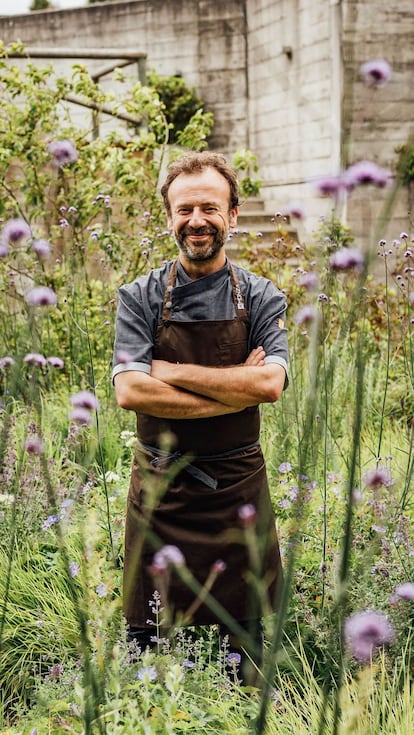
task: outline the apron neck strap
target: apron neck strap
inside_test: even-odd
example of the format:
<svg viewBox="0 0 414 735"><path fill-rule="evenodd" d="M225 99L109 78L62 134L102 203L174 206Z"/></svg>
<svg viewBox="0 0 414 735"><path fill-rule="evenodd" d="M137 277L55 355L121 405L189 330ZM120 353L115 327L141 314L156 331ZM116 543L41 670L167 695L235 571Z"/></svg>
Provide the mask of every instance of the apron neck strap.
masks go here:
<svg viewBox="0 0 414 735"><path fill-rule="evenodd" d="M237 319L247 319L247 314L244 299L241 290L240 284L232 264L228 259L228 265L229 273L232 289L233 301ZM172 292L176 282L178 263L178 258L173 263L170 270L165 290L162 311L162 321L165 322L171 320Z"/></svg>

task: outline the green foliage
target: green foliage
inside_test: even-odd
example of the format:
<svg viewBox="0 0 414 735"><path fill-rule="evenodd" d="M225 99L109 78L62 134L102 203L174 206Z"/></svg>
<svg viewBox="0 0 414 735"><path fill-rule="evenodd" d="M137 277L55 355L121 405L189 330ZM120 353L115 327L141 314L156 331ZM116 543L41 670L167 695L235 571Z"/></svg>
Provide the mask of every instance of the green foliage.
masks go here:
<svg viewBox="0 0 414 735"><path fill-rule="evenodd" d="M49 9L53 8L53 4L48 0L32 0L30 7L29 6L30 11L33 11Z"/></svg>
<svg viewBox="0 0 414 735"><path fill-rule="evenodd" d="M170 129L169 136L169 142L174 145L178 143L185 146L186 144L180 136L186 128L194 116L198 115L197 119L203 119L203 102L194 89L188 87L184 79L180 76L161 76L155 70L151 70L147 75L147 82L149 86L159 97L168 124ZM205 120L208 134L213 123L212 113Z"/></svg>
<svg viewBox="0 0 414 735"><path fill-rule="evenodd" d="M411 136L407 143L396 148L396 152L398 153L397 169L397 173L402 183L407 186L411 184L414 180L414 136Z"/></svg>
<svg viewBox="0 0 414 735"><path fill-rule="evenodd" d="M233 155L232 162L235 169L238 173L239 179L240 195L243 200L252 196L256 196L260 194L260 188L262 184L262 180L254 177L258 170L257 158L253 152L247 149L239 148Z"/></svg>

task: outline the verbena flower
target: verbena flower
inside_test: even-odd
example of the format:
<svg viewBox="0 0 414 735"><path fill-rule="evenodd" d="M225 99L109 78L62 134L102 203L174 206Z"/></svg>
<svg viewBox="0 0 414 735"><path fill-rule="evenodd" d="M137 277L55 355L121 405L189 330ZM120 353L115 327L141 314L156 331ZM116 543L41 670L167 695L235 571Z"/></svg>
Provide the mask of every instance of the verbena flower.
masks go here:
<svg viewBox="0 0 414 735"><path fill-rule="evenodd" d="M28 453L36 454L39 455L44 453L44 445L42 441L35 435L33 435L28 437L25 443L25 448Z"/></svg>
<svg viewBox="0 0 414 735"><path fill-rule="evenodd" d="M15 218L7 221L4 226L2 232L2 238L5 244L15 243L22 239L26 239L31 237L31 231L29 226L25 220L21 218Z"/></svg>
<svg viewBox="0 0 414 735"><path fill-rule="evenodd" d="M311 271L312 272L307 272L300 275L298 279L298 284L303 287L309 290L315 289L318 284L318 276L315 272Z"/></svg>
<svg viewBox="0 0 414 735"><path fill-rule="evenodd" d="M314 183L317 191L320 196L336 196L343 190L343 186L342 177L339 175L326 175L318 178Z"/></svg>
<svg viewBox="0 0 414 735"><path fill-rule="evenodd" d="M392 75L391 68L388 62L382 59L370 60L361 65L360 71L365 83L369 87L381 87L388 83Z"/></svg>
<svg viewBox="0 0 414 735"><path fill-rule="evenodd" d="M343 184L348 191L352 191L356 187L360 185L373 185L382 188L391 182L391 173L390 171L379 166L375 163L371 161L359 161L349 167L343 174Z"/></svg>
<svg viewBox="0 0 414 735"><path fill-rule="evenodd" d="M218 575L222 573L226 570L227 566L225 562L223 560L219 559L214 562L211 568L214 573Z"/></svg>
<svg viewBox="0 0 414 735"><path fill-rule="evenodd" d="M373 611L364 611L351 616L345 621L344 628L344 635L349 650L352 656L357 660L361 662L369 662L378 648L393 641L394 637L394 632L392 627L386 616L380 613Z"/></svg>
<svg viewBox="0 0 414 735"><path fill-rule="evenodd" d="M41 260L47 260L51 255L51 247L48 241L41 239L37 240L34 240L32 244L32 248L37 255Z"/></svg>
<svg viewBox="0 0 414 735"><path fill-rule="evenodd" d="M62 167L75 162L78 158L78 153L74 145L70 140L63 139L57 141L51 142L48 147L48 150L53 159L53 163L58 167Z"/></svg>
<svg viewBox="0 0 414 735"><path fill-rule="evenodd" d="M47 361L52 367L57 368L63 368L64 366L64 361L60 358L56 356L51 356L47 358Z"/></svg>
<svg viewBox="0 0 414 735"><path fill-rule="evenodd" d="M316 308L311 305L305 305L295 314L294 319L295 323L299 326L311 323L315 321L318 317L318 313Z"/></svg>
<svg viewBox="0 0 414 735"><path fill-rule="evenodd" d="M240 519L244 525L249 525L255 521L257 513L255 506L251 503L247 503L239 507L238 511L238 515Z"/></svg>
<svg viewBox="0 0 414 735"><path fill-rule="evenodd" d="M7 256L10 251L9 245L3 242L0 242L0 258L8 257Z"/></svg>
<svg viewBox="0 0 414 735"><path fill-rule="evenodd" d="M10 356L6 356L0 359L0 369L4 369L11 366L15 364L15 360Z"/></svg>
<svg viewBox="0 0 414 735"><path fill-rule="evenodd" d="M46 358L42 355L38 353L29 353L23 358L23 362L29 364L35 365L41 367L46 366L47 362Z"/></svg>
<svg viewBox="0 0 414 735"><path fill-rule="evenodd" d="M368 471L364 476L364 482L366 486L374 489L382 486L387 487L393 484L392 477L390 472L387 467L378 467Z"/></svg>
<svg viewBox="0 0 414 735"><path fill-rule="evenodd" d="M85 408L80 407L76 407L70 412L69 417L72 422L81 425L90 425L91 421L91 414L89 410Z"/></svg>
<svg viewBox="0 0 414 735"><path fill-rule="evenodd" d="M414 582L406 582L396 587L394 593L396 598L408 601L414 601Z"/></svg>
<svg viewBox="0 0 414 735"><path fill-rule="evenodd" d="M70 402L74 407L83 408L90 410L99 410L99 401L95 395L91 391L83 390L70 397Z"/></svg>
<svg viewBox="0 0 414 735"><path fill-rule="evenodd" d="M414 305L414 291L411 291L409 294L409 303Z"/></svg>
<svg viewBox="0 0 414 735"><path fill-rule="evenodd" d="M236 666L240 664L241 660L241 656L239 653L235 652L230 652L226 657L226 662L228 663Z"/></svg>
<svg viewBox="0 0 414 735"><path fill-rule="evenodd" d="M185 564L185 560L184 556L181 551L177 546L171 545L166 545L159 550L159 551L155 553L153 560L153 565L157 568L163 568L170 565L177 566L181 566Z"/></svg>
<svg viewBox="0 0 414 735"><path fill-rule="evenodd" d="M364 256L362 252L355 248L342 248L333 253L330 258L330 266L332 270L337 271L354 269L358 271L362 269L364 262Z"/></svg>
<svg viewBox="0 0 414 735"><path fill-rule="evenodd" d="M25 294L25 300L29 305L34 307L47 306L55 306L57 303L57 297L55 293L51 288L44 286L39 286L33 288Z"/></svg>
<svg viewBox="0 0 414 735"><path fill-rule="evenodd" d="M295 219L304 220L306 216L305 210L303 205L299 202L290 202L286 208L286 214Z"/></svg>
<svg viewBox="0 0 414 735"><path fill-rule="evenodd" d="M116 360L118 364L127 364L133 361L133 359L132 355L125 350L119 350L116 355Z"/></svg>

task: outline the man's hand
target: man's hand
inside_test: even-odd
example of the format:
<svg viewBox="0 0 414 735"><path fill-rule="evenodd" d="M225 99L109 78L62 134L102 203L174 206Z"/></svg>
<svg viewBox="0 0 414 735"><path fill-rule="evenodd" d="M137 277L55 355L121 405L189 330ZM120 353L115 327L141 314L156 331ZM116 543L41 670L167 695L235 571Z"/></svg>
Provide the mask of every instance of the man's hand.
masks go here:
<svg viewBox="0 0 414 735"><path fill-rule="evenodd" d="M262 346L253 349L248 356L244 364L244 365L261 366L265 365L264 360L266 354Z"/></svg>

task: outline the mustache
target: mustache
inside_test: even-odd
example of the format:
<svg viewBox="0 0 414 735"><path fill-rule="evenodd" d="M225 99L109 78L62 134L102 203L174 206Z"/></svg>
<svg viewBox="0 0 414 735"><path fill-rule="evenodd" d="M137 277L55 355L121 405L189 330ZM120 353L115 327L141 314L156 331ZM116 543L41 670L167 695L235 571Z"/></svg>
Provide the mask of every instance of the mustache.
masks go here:
<svg viewBox="0 0 414 735"><path fill-rule="evenodd" d="M186 236L187 235L208 235L217 233L215 228L207 227L194 228L187 226L182 229L182 235Z"/></svg>

